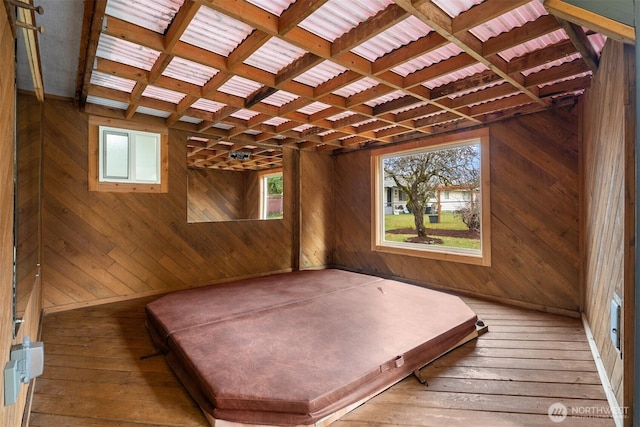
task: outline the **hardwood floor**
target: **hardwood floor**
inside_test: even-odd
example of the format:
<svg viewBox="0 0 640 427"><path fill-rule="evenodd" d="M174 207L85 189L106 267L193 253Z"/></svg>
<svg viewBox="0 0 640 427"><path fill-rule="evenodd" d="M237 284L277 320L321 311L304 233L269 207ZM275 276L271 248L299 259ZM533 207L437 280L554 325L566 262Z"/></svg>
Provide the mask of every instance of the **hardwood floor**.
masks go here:
<svg viewBox="0 0 640 427"><path fill-rule="evenodd" d="M412 375L334 423L331 427L388 426L591 426L614 426L613 420L605 416L601 418L576 417L572 414L607 413L608 406L582 326L579 320L465 298L467 302L489 326L489 332L422 369L422 376L428 380L428 386L422 385ZM144 305L148 298L46 315L44 319L42 337L45 344L45 367L43 375L36 380L30 422L30 426L209 426L203 415L172 373L163 356L139 359L155 351L144 326ZM553 423L548 416L549 406L559 401L566 406L569 416L563 423Z"/></svg>

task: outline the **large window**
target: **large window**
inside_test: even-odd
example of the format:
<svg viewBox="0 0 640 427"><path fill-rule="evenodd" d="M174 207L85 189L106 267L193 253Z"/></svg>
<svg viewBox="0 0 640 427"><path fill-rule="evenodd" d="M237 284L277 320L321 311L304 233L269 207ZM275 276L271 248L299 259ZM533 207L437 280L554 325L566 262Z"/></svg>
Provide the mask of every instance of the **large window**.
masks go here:
<svg viewBox="0 0 640 427"><path fill-rule="evenodd" d="M89 189L93 191L157 192L167 192L168 138L166 128L106 118L91 117L89 124Z"/></svg>
<svg viewBox="0 0 640 427"><path fill-rule="evenodd" d="M372 152L374 175L374 191L373 250L480 265L490 265L489 145L488 129L449 136L435 137L425 141L378 149ZM390 196L398 199L389 200Z"/></svg>

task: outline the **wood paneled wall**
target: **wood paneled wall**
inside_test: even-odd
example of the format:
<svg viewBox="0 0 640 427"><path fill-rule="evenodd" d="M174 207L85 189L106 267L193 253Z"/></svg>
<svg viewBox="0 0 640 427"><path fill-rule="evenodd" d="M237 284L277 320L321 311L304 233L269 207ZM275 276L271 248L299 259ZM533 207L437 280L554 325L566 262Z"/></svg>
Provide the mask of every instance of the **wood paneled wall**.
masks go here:
<svg viewBox="0 0 640 427"><path fill-rule="evenodd" d="M15 73L14 69L15 59L14 40L5 7L0 6L0 233L1 237L0 242L0 355L3 364L10 359L11 346L22 342L25 336L29 336L33 340L37 339L41 307L40 290L40 283L36 280L31 292L25 293L22 297L24 302L22 316L23 322L15 339L13 337L13 288L12 284L13 268L13 251L14 191L13 181L14 169L14 145L16 112L15 95ZM8 406L0 403L0 426L20 426L27 401L27 386L22 386L15 404ZM0 399L4 399L4 382L0 380ZM39 124L39 117L34 121Z"/></svg>
<svg viewBox="0 0 640 427"><path fill-rule="evenodd" d="M625 47L620 43L609 40L603 51L599 69L583 101L583 117L582 122L584 153L584 251L585 313L614 391L621 406L630 406L631 395L624 399L625 378L632 382L632 376L624 372L622 359L612 344L609 331L610 323L610 304L615 292L623 301L623 317L628 323L623 324L624 342L631 344L622 349L625 360L631 359L633 330L628 328L633 318L633 294L628 291L633 285L633 274L629 275L629 269L633 269L633 229L625 225L630 214L633 219L634 169L633 163L634 143L633 68L633 47Z"/></svg>
<svg viewBox="0 0 640 427"><path fill-rule="evenodd" d="M334 263L345 268L386 276L403 278L418 283L517 303L539 309L577 314L579 310L578 167L577 112L556 110L526 116L490 125L491 199L491 236L492 266L484 267L376 252L371 250L371 175L370 152L362 151L337 156L335 176L336 235Z"/></svg>
<svg viewBox="0 0 640 427"><path fill-rule="evenodd" d="M228 222L187 224L187 204L186 132L171 130L169 136L169 191L165 194L87 192L87 116L79 111L69 102L50 100L45 103L44 126L43 257L43 286L44 306L49 309L60 309L164 292L177 289L290 270L292 265L292 201L285 186L285 220ZM284 154L285 170L285 184L293 181L292 153L287 149Z"/></svg>
<svg viewBox="0 0 640 427"><path fill-rule="evenodd" d="M40 261L40 183L42 140L41 135L41 122L39 118L42 112L42 104L34 97L19 97L17 106L18 148L17 158L18 162L17 181L17 262L16 266L17 286L16 294L17 302L17 311L19 318L23 315L39 272L38 265Z"/></svg>
<svg viewBox="0 0 640 427"><path fill-rule="evenodd" d="M342 215L344 211L340 206L334 206L334 157L309 151L300 151L300 208L301 226L300 249L300 269L317 268L333 265L334 236L335 230L334 224L336 216Z"/></svg>

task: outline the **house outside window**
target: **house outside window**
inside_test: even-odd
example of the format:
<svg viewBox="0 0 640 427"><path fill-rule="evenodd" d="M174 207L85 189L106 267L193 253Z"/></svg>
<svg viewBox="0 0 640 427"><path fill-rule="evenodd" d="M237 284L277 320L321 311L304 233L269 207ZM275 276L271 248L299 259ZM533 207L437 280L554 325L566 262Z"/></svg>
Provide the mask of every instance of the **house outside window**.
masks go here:
<svg viewBox="0 0 640 427"><path fill-rule="evenodd" d="M428 140L377 149L371 152L375 180L373 193L375 198L372 226L372 250L420 257L490 266L489 142L488 128L448 136L435 137ZM399 198L390 201L394 209L389 209L389 201L384 198L391 193ZM406 195L402 204L399 196L402 192Z"/></svg>

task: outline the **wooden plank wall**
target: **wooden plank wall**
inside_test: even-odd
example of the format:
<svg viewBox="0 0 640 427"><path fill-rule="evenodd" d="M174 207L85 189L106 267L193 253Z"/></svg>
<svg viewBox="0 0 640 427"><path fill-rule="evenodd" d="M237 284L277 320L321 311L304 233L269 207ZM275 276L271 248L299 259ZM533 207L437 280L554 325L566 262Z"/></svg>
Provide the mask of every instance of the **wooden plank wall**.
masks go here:
<svg viewBox="0 0 640 427"><path fill-rule="evenodd" d="M15 49L14 40L5 7L0 7L0 233L1 237L0 242L0 356L3 362L10 360L11 346L22 342L25 336L30 336L32 340L37 338L41 308L40 283L37 279L30 293L25 293L22 299L27 302L23 305L23 322L15 339L13 337L13 288L12 284L13 268L13 250L14 190L13 185L14 163L14 129L16 118L15 89ZM17 426L21 424L27 400L27 386L22 386L15 404L8 406L0 403L0 426ZM4 382L0 381L0 398L4 399ZM39 116L34 121L39 124Z"/></svg>
<svg viewBox="0 0 640 427"><path fill-rule="evenodd" d="M300 151L300 214L301 218L300 263L302 269L326 267L333 264L334 228L335 216L341 215L344 211L341 206L334 207L333 183L334 165L334 157L309 151Z"/></svg>
<svg viewBox="0 0 640 427"><path fill-rule="evenodd" d="M539 113L492 124L490 128L492 266L484 267L376 252L371 251L371 172L370 155L366 150L337 156L335 179L335 205L340 207L340 214L336 216L335 264L353 270L405 279L427 285L516 303L534 308L577 315L579 310L578 169L577 112L559 110Z"/></svg>
<svg viewBox="0 0 640 427"><path fill-rule="evenodd" d="M39 272L38 265L40 261L40 183L42 140L41 135L41 122L39 118L42 111L42 104L33 97L19 97L17 108L18 144L17 202L18 206L17 215L18 228L17 243L17 263L16 267L17 283L17 314L21 317L27 305L36 279ZM33 117L39 117L35 121Z"/></svg>
<svg viewBox="0 0 640 427"><path fill-rule="evenodd" d="M625 57L625 50L622 44L609 40L603 51L599 69L589 90L584 98L583 128L584 160L584 248L585 314L592 330L595 341L619 404L623 407L623 360L610 341L610 303L616 292L627 304L633 304L633 296L625 293L626 257L633 257L633 253L627 253L632 242L633 234L629 235L629 230L625 231L625 215L634 209L631 200L625 199L625 186L633 184L633 170L629 173L628 167L633 158L626 160L628 148L633 152L633 129L630 138L625 137L629 127L633 128L634 124L625 119L628 109L633 109L633 90L625 63L634 59ZM622 330L630 340L633 335L632 330ZM623 349L623 354L630 357L631 346ZM623 318L634 318L623 314ZM629 267L633 268L633 259Z"/></svg>
<svg viewBox="0 0 640 427"><path fill-rule="evenodd" d="M187 184L185 132L171 130L169 136L169 191L165 194L87 192L87 116L76 109L70 102L49 99L45 104L44 129L43 247L43 288L44 306L50 311L123 299L240 278L290 270L292 265L292 198L285 195L285 220L206 223L187 224L186 193ZM292 151L285 150L285 181L293 182Z"/></svg>

